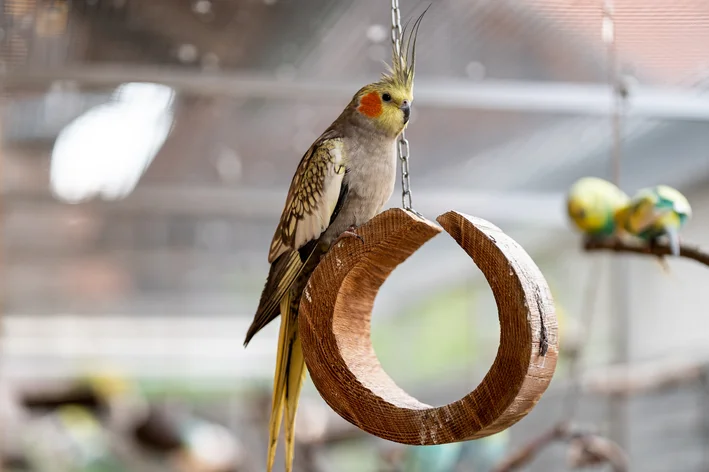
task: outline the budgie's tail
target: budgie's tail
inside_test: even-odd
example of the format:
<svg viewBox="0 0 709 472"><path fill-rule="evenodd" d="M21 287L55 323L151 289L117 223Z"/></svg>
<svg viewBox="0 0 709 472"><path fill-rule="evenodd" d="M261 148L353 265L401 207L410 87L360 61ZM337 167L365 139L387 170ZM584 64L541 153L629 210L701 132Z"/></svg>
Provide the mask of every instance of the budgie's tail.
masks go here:
<svg viewBox="0 0 709 472"><path fill-rule="evenodd" d="M680 254L680 241L678 229L673 226L666 226L665 231L668 237L671 254L677 258Z"/></svg>
<svg viewBox="0 0 709 472"><path fill-rule="evenodd" d="M665 257L666 256L658 255L657 258L658 263L662 269L665 274L669 275L671 272L669 265Z"/></svg>
<svg viewBox="0 0 709 472"><path fill-rule="evenodd" d="M300 296L294 296L290 289L281 301L281 324L278 345L271 415L269 423L269 438L267 462L267 471L271 472L274 464L279 433L284 410L286 415L285 428L285 452L286 472L292 472L292 466L294 454L295 419L300 391L305 377L305 364L298 332L298 325L297 314Z"/></svg>

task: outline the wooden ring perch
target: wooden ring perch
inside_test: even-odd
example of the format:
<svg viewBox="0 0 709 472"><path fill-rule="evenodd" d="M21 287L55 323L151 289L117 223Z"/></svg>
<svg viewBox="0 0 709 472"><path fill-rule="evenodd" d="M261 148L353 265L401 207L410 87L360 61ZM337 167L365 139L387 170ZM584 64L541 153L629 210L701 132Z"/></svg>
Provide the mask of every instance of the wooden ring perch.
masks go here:
<svg viewBox="0 0 709 472"><path fill-rule="evenodd" d="M306 287L300 306L299 327L305 360L313 382L323 398L339 415L366 432L391 441L414 445L432 445L481 438L506 429L529 413L549 385L555 368L558 351L557 325L552 298L545 279L528 254L513 240L490 222L453 211L441 215L436 219L477 264L489 282L498 306L501 334L500 346L492 367L476 389L459 400L441 407L433 407L422 403L403 391L383 370L377 358L370 339L370 319L375 296L383 282L394 268L442 230L436 224L400 209L389 209L356 230L364 241L349 237L331 248L313 273Z"/></svg>

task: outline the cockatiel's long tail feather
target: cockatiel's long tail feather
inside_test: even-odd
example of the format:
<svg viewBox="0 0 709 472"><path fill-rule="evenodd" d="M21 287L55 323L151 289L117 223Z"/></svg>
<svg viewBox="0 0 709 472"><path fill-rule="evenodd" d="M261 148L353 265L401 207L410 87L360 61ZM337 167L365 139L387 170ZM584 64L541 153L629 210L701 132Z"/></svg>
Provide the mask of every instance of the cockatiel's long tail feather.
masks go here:
<svg viewBox="0 0 709 472"><path fill-rule="evenodd" d="M283 414L286 389L287 358L289 323L289 317L283 316L281 320L274 378L272 400L272 408L269 421L269 437L267 461L267 471L271 472L275 461L276 452ZM290 298L287 294L281 301L281 310L287 309L290 304Z"/></svg>
<svg viewBox="0 0 709 472"><path fill-rule="evenodd" d="M291 472L294 457L295 439L295 421L300 393L305 377L306 372L304 359L301 342L298 333L298 326L297 319L294 318L294 326L292 336L293 340L288 364L287 385L285 397L285 450L286 472Z"/></svg>
<svg viewBox="0 0 709 472"><path fill-rule="evenodd" d="M295 418L300 391L305 375L305 364L298 332L297 311L299 296L294 299L291 290L283 298L281 302L281 325L279 337L271 415L269 423L269 434L267 471L271 472L274 464L280 430L284 409L286 413L285 427L286 441L286 472L291 472L294 453Z"/></svg>

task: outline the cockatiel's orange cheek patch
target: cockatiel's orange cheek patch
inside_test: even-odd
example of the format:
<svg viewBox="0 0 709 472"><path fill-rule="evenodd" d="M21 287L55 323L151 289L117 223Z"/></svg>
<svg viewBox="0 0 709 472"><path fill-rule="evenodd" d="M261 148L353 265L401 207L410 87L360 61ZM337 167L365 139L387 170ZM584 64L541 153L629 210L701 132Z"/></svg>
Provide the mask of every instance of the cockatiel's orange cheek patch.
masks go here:
<svg viewBox="0 0 709 472"><path fill-rule="evenodd" d="M358 108L359 112L369 117L374 118L379 116L382 112L382 103L378 93L376 92L371 92L360 99L360 104Z"/></svg>

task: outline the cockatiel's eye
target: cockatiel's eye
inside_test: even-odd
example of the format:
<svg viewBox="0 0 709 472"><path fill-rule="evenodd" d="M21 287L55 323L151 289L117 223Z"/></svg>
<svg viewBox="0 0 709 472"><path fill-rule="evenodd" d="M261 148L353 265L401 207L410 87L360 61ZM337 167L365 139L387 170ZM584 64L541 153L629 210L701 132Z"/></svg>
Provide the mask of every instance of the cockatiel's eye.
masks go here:
<svg viewBox="0 0 709 472"><path fill-rule="evenodd" d="M384 93L382 96L382 100L386 102L390 102L392 99L391 95L388 93Z"/></svg>

